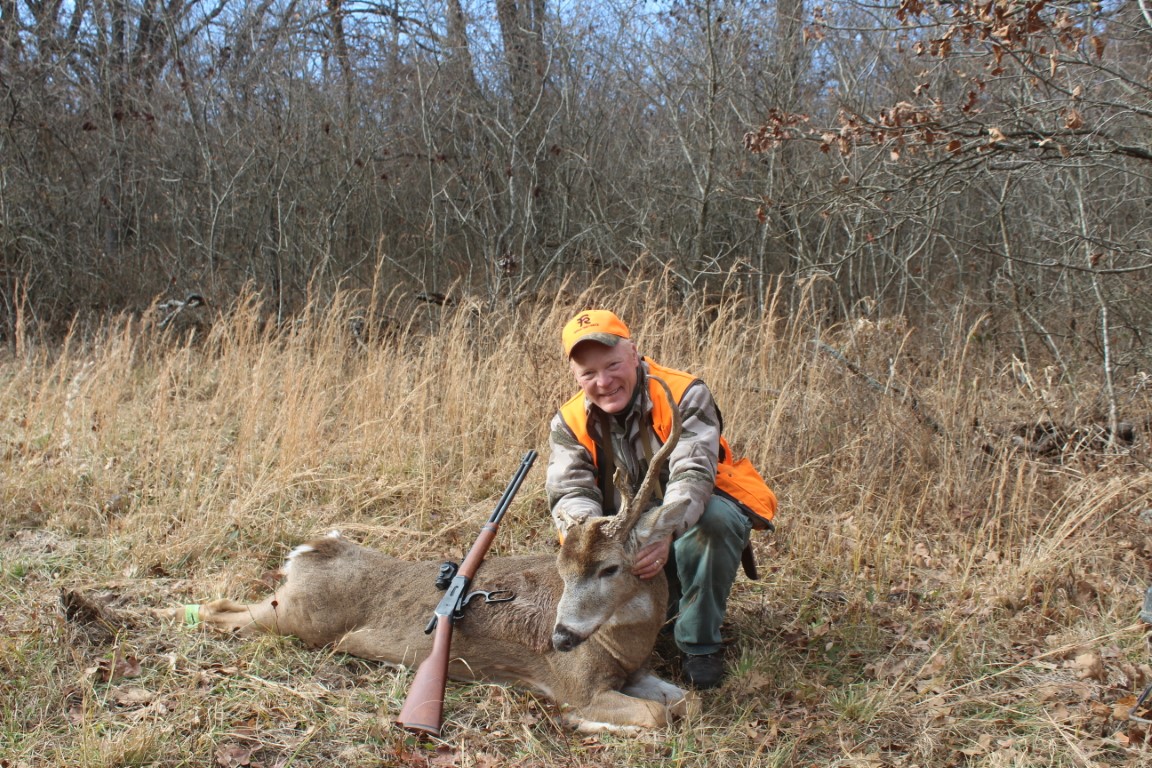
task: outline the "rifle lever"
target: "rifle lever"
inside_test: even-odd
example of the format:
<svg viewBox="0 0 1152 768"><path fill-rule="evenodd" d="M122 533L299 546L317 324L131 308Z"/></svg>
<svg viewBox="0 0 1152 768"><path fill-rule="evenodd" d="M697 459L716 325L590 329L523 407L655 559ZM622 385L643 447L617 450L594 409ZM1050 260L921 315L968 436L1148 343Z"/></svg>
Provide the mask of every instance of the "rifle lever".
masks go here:
<svg viewBox="0 0 1152 768"><path fill-rule="evenodd" d="M459 609L454 617L458 619L462 617L462 610L473 598L480 597L484 598L484 603L494 603L507 602L515 599L516 595L513 591L506 589L499 589L490 591L477 590L470 593L461 601Z"/></svg>
<svg viewBox="0 0 1152 768"><path fill-rule="evenodd" d="M493 603L508 602L516 598L515 592L505 589L488 591L478 590L469 593L461 599L452 612L452 618L457 621L464 617L464 609L473 598L482 597L485 603ZM433 632L440 616L435 612L425 629L425 635Z"/></svg>

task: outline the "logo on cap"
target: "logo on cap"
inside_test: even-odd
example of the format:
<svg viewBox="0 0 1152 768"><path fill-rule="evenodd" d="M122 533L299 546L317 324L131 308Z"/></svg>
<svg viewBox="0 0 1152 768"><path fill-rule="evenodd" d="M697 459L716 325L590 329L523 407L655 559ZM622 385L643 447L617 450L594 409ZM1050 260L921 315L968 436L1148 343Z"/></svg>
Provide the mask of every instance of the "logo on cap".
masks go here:
<svg viewBox="0 0 1152 768"><path fill-rule="evenodd" d="M612 311L602 310L585 310L576 316L565 325L562 334L562 340L565 354L570 356L574 347L583 340L595 341L608 346L614 346L622 339L630 339L630 330Z"/></svg>

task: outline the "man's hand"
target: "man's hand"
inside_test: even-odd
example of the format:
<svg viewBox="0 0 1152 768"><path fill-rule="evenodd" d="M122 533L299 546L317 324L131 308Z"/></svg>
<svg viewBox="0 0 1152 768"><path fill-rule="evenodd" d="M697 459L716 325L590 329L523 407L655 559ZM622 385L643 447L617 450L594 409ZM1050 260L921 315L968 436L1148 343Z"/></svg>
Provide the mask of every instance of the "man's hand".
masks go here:
<svg viewBox="0 0 1152 768"><path fill-rule="evenodd" d="M647 544L638 551L634 560L632 573L643 580L651 579L661 572L668 559L672 539L670 536Z"/></svg>

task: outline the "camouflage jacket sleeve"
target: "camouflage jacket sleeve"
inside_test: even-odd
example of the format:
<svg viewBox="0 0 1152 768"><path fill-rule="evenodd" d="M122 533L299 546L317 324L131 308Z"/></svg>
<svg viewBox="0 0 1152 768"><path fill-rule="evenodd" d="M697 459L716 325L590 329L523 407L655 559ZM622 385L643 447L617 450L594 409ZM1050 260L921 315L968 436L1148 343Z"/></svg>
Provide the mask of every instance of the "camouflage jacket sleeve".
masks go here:
<svg viewBox="0 0 1152 768"><path fill-rule="evenodd" d="M566 425L558 412L551 421L549 439L550 453L546 479L546 490L550 508L558 527L561 513L576 519L602 514L603 500L597 482L596 470L591 456Z"/></svg>

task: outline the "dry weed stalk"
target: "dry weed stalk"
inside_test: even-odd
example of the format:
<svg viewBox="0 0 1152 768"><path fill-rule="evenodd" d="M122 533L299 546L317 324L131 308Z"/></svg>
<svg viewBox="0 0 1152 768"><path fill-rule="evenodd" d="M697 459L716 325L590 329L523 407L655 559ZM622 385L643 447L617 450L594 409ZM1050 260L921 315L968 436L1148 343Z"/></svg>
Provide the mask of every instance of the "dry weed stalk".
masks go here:
<svg viewBox="0 0 1152 768"><path fill-rule="evenodd" d="M1143 738L1113 716L1113 707L1152 675L1140 633L1132 630L1152 553L1146 438L1124 452L1038 456L975 439L977 426L1037 415L993 341L962 317L938 335L873 318L859 328L828 324L815 280L790 316L761 317L736 300L687 309L658 284L638 284L623 293L559 294L545 303L500 309L466 301L404 314L369 305L368 312L406 317L398 333L349 338L347 316L361 308L355 294L313 309L298 325L271 327L255 300L222 310L211 328L191 340L155 338L125 318L51 349L29 344L0 364L0 601L0 665L11 684L0 695L0 756L14 765L177 763L211 764L227 745L255 746L255 762L321 766L351 755L349 764L419 764L425 757L371 725L378 704L363 692L380 689L397 701L405 679L339 656L316 657L285 641L260 640L259 650L190 633L170 642L142 627L104 642L54 617L59 591L95 583L116 597L109 609L129 611L214 593L257 593L256 581L299 539L335 526L388 551L421 557L458 556L468 542L458 522L498 493L505 473L503 458L544 444L548 417L570 388L555 332L579 306L612 306L628 317L642 350L700 373L719 398L734 445L763 468L783 500L779 533L757 543L766 583L737 583L727 630L741 658L729 685L707 700L697 727L638 744L567 742L550 723L556 713L527 695L481 688L458 693L479 713L444 754L522 765L655 765L673 757L685 766L848 764L872 753L906 765L972 761L1033 766L1060 764L1071 740L1085 754L1131 757ZM930 407L952 439L942 441L897 398L870 389L811 344L813 337L851 352L873 379L895 376ZM505 523L499 554L545 551L554 544L540 486L521 491L522 515ZM1092 370L1068 370L1064 386L1045 392L1044 408L1080 415L1091 398ZM1115 394L1126 414L1152 413L1144 388ZM100 679L112 657L138 659L136 677ZM1079 680L1074 662L1084 652L1099 656L1099 672Z"/></svg>

